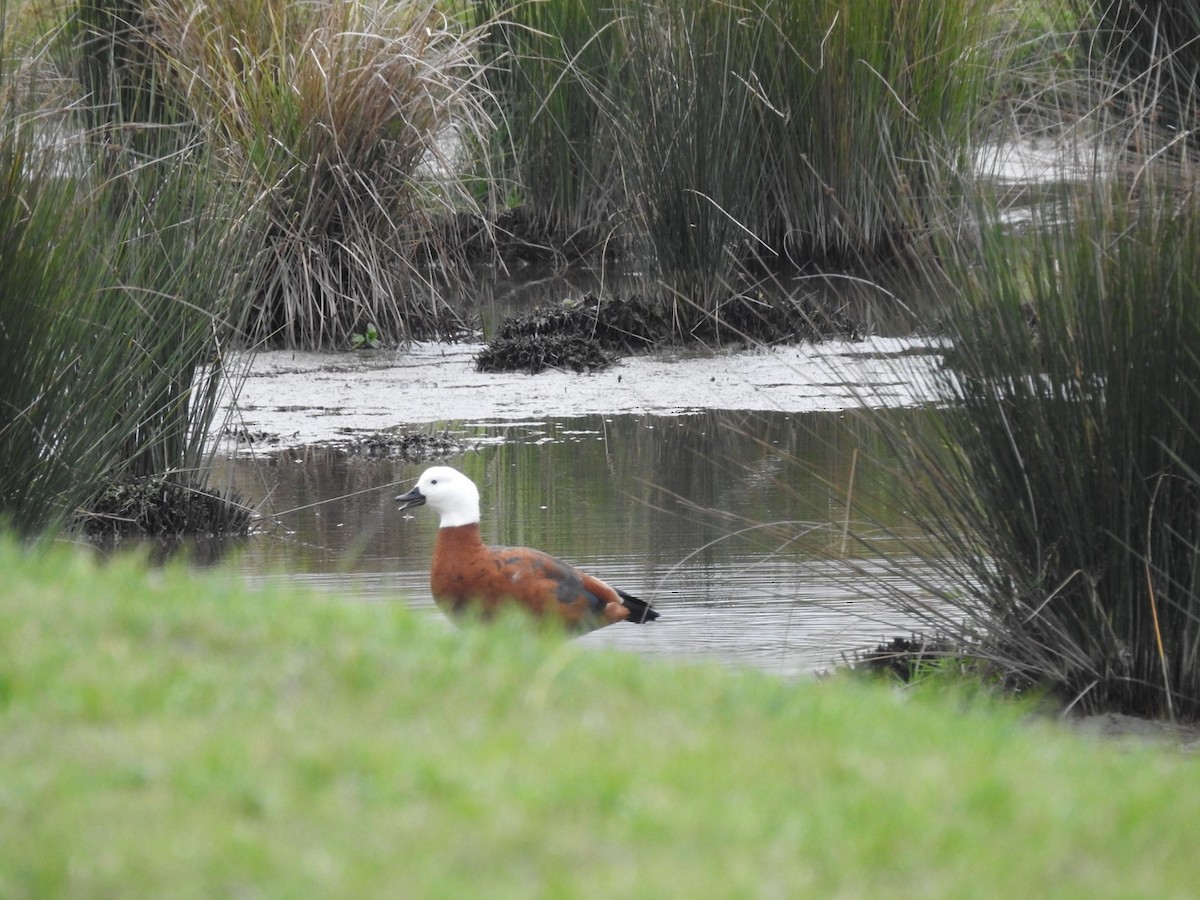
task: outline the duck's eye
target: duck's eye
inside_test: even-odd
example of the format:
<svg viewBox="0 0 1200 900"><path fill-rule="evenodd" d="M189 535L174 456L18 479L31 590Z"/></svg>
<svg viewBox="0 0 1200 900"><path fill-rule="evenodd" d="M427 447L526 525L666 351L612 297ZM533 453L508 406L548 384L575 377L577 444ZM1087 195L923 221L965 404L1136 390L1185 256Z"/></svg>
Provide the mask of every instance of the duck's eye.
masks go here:
<svg viewBox="0 0 1200 900"><path fill-rule="evenodd" d="M430 483L431 485L435 485L438 483L437 479L432 479Z"/></svg>

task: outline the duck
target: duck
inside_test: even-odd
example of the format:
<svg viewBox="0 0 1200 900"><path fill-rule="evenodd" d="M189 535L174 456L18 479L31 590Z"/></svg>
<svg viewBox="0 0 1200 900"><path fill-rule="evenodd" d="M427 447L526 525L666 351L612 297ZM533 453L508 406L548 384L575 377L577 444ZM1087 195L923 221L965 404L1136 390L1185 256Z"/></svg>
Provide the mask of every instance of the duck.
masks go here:
<svg viewBox="0 0 1200 900"><path fill-rule="evenodd" d="M659 619L659 613L648 603L540 550L522 547L488 547L480 534L480 496L477 486L468 476L450 466L436 466L425 469L412 489L395 497L401 511L425 505L440 514L440 524L433 553L430 578L431 590L437 606L453 618L471 614L488 620L510 605L522 608L538 619L557 621L570 632L585 633L618 622L645 624Z"/></svg>

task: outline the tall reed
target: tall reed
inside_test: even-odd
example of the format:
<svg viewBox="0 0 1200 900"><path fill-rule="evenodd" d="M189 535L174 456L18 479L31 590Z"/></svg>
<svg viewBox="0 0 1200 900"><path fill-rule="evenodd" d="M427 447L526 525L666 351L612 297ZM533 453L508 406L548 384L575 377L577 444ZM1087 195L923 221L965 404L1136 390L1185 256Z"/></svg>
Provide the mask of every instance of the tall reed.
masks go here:
<svg viewBox="0 0 1200 900"><path fill-rule="evenodd" d="M39 170L32 138L28 132L14 133L10 110L5 110L0 149L0 329L0 453L7 462L0 472L0 510L11 525L28 532L61 525L84 500L114 459L120 440L114 419L104 416L103 391L81 385L75 373L85 367L78 357L92 339L87 319L62 313L80 295L97 296L102 278L77 224L68 217L75 201L72 185ZM111 355L104 365L90 366L90 375L103 385L121 382L120 361Z"/></svg>
<svg viewBox="0 0 1200 900"><path fill-rule="evenodd" d="M623 114L625 156L638 214L635 223L657 263L654 271L675 311L679 327L686 332L699 317L737 290L731 283L741 249L772 253L766 242L760 243L761 215L771 189L764 163L770 137L760 109L795 98L766 98L759 90L755 53L775 30L764 9L749 15L732 2L698 4L662 3L624 6L636 73L630 76Z"/></svg>
<svg viewBox="0 0 1200 900"><path fill-rule="evenodd" d="M609 238L621 219L626 201L622 179L623 168L616 131L624 111L617 105L630 51L623 24L618 16L619 7L578 0L522 0L516 3L482 0L471 5L477 26L489 29L489 37L481 46L490 84L502 115L491 142L493 189L500 201L521 203L533 235L585 251Z"/></svg>
<svg viewBox="0 0 1200 900"><path fill-rule="evenodd" d="M156 141L161 137L169 141L174 137L170 129L165 130L160 126L178 124L182 118L169 89L161 83L162 71L145 36L148 26L143 3L138 0L78 0L73 12L64 23L64 39L59 42L60 64L77 77L88 99L78 109L91 127L120 127L124 122L134 127L122 128L121 141Z"/></svg>
<svg viewBox="0 0 1200 900"><path fill-rule="evenodd" d="M987 3L971 0L948 3L857 3L844 0L752 0L748 2L619 4L631 46L624 121L632 186L646 236L669 282L707 307L725 291L737 261L748 256L802 266L814 261L857 264L890 257L923 237L940 220L954 177L965 165L986 82L982 46L988 30Z"/></svg>
<svg viewBox="0 0 1200 900"><path fill-rule="evenodd" d="M147 124L121 122L123 103L101 98L105 110L89 109L83 123L105 123L95 129L82 128L62 110L38 105L60 97L39 85L8 82L0 118L0 248L0 454L7 462L0 476L0 514L24 533L53 531L66 526L109 482L127 475L168 477L185 486L202 485L216 408L215 387L226 374L219 355L230 330L223 315L238 286L240 240L236 221L202 150L176 131L173 153L156 158L136 136Z"/></svg>
<svg viewBox="0 0 1200 900"><path fill-rule="evenodd" d="M277 0L242 0L232 3L197 3L186 0L146 0L149 39L217 156L246 181L246 205L264 210L267 223L255 264L256 284L253 300L238 319L247 336L297 346L348 346L351 334L370 324L389 342L449 333L459 326L428 274L431 220L474 203L470 185L456 175L456 148L488 127L487 97L474 49L482 34L447 17L437 0L322 0L299 4Z"/></svg>
<svg viewBox="0 0 1200 900"><path fill-rule="evenodd" d="M1200 717L1200 428L1200 253L1200 201L1193 174L1146 167L1135 179L1100 177L1039 206L1030 228L1015 232L993 212L974 250L947 247L958 288L945 312L951 347L942 385L947 403L929 410L926 430L891 433L917 488L906 501L934 543L912 546L934 573L922 587L941 602L926 604L901 595L895 599L924 618L930 630L951 635L1024 678L1044 684L1065 702L1085 710Z"/></svg>
<svg viewBox="0 0 1200 900"><path fill-rule="evenodd" d="M108 193L117 192L119 206L110 217L115 238L108 252L107 283L99 300L107 306L127 307L131 320L122 333L126 362L132 371L133 385L126 399L132 414L122 414L128 433L122 447L122 470L132 476L166 476L186 485L203 486L214 447L212 436L223 381L238 378L246 358L236 352L236 333L229 314L248 286L245 228L250 224L235 204L230 185L223 181L201 146L190 146L171 157L141 162L99 186L93 198L103 210Z"/></svg>

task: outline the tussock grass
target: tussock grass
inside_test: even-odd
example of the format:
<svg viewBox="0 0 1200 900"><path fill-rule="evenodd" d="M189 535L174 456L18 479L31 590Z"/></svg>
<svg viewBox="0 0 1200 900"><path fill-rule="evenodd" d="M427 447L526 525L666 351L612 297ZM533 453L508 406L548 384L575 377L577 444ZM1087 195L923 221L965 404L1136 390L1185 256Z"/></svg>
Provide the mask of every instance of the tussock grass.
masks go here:
<svg viewBox="0 0 1200 900"><path fill-rule="evenodd" d="M991 103L982 112L982 133L988 142L1062 141L1063 135L1078 131L1081 117L1085 122L1102 98L1098 83L1086 77L1085 57L1089 36L1079 28L1078 12L1072 8L1073 0L1051 0L1046 2L997 5L991 13L994 30L988 40L995 84L990 95Z"/></svg>
<svg viewBox="0 0 1200 900"><path fill-rule="evenodd" d="M296 346L348 347L352 335L372 323L388 343L452 334L461 326L436 289L429 268L451 249L425 239L437 217L475 204L453 158L464 142L479 141L490 123L481 69L473 52L483 30L462 27L433 0L396 3L379 0L327 0L299 4L269 0L214 4L158 0L145 4L149 33L143 36L172 75L172 84L215 152L244 183L247 203L266 217L265 233L253 267L256 282L252 301L238 320L246 336Z"/></svg>
<svg viewBox="0 0 1200 900"><path fill-rule="evenodd" d="M498 165L513 181L512 195L551 231L594 236L638 259L683 335L731 297L755 292L762 262L792 270L813 263L859 266L904 253L946 222L987 93L992 23L989 3L845 3L838 0L758 0L748 3L619 2L603 8L573 0L539 0L511 5L478 4L479 15L497 21L488 45L489 75L506 117L496 142Z"/></svg>
<svg viewBox="0 0 1200 900"><path fill-rule="evenodd" d="M120 894L134 883L140 892L190 898L235 892L271 895L532 896L847 894L906 896L1037 893L1182 895L1194 886L1187 828L1200 813L1200 777L1192 761L1169 752L1103 745L1020 720L1020 713L950 689L905 691L846 680L792 684L756 673L652 662L531 633L520 620L458 631L393 604L355 604L268 587L250 591L219 572L200 576L175 567L152 575L127 558L101 566L64 547L25 553L3 539L0 554L7 581L0 597L0 830L0 891L9 896Z"/></svg>
<svg viewBox="0 0 1200 900"><path fill-rule="evenodd" d="M923 227L907 201L936 202L931 193L942 173L962 162L981 99L987 70L980 46L987 33L987 4L857 4L834 2L767 2L745 7L737 4L663 5L655 18L642 22L637 56L646 68L633 101L634 136L654 142L640 147L639 159L665 176L684 179L670 194L697 193L718 218L766 243L770 251L802 262L811 258L868 259L905 243L909 227ZM650 225L651 232L675 211L669 203ZM696 215L681 217L696 227Z"/></svg>
<svg viewBox="0 0 1200 900"><path fill-rule="evenodd" d="M1071 4L1088 39L1086 61L1090 77L1098 78L1115 90L1116 98L1128 112L1174 128L1194 127L1193 113L1200 84L1200 1L1184 0L1168 3L1144 3L1119 0L1100 2L1093 0L1072 0Z"/></svg>
<svg viewBox="0 0 1200 900"><path fill-rule="evenodd" d="M70 14L65 15L57 41L62 69L76 78L84 92L84 99L77 109L89 127L115 129L106 137L119 145L136 145L141 152L157 155L156 150L165 150L175 138L176 127L186 120L186 112L178 108L177 97L163 81L163 73L145 36L149 25L146 14L146 4L138 0L78 0Z"/></svg>
<svg viewBox="0 0 1200 900"><path fill-rule="evenodd" d="M76 382L73 376L80 350L88 346L92 337L86 320L59 313L80 295L99 296L103 275L90 259L82 228L63 228L75 200L72 186L46 175L31 177L32 138L8 132L0 142L0 303L4 323L0 335L0 451L7 462L0 474L0 502L15 526L32 530L62 522L87 495L88 488L112 463L122 437L115 429L111 407L97 391L64 390L63 381ZM121 386L125 381L116 353L87 373L99 383Z"/></svg>
<svg viewBox="0 0 1200 900"><path fill-rule="evenodd" d="M1195 252L1199 215L1193 135L1175 103L1184 98L1194 108L1191 74L1179 78L1166 56L1142 72L1130 67L1129 56L1102 57L1095 16L1102 10L1075 7L1058 20L1074 29L1045 88L1013 102L1020 123L1051 124L1068 162L1091 161L1027 195L1027 217L1010 218L1003 201L981 185L974 188L975 223L958 231L955 243L937 243L946 273L948 363L942 387L947 403L927 412L919 429L880 424L900 454L908 488L902 501L930 541L899 541L934 574L916 588L931 604L881 582L881 592L926 622L928 637L949 638L1015 682L1044 684L1066 706L1195 720L1200 714L1200 635L1197 631L1200 445L1195 427L1200 275Z"/></svg>

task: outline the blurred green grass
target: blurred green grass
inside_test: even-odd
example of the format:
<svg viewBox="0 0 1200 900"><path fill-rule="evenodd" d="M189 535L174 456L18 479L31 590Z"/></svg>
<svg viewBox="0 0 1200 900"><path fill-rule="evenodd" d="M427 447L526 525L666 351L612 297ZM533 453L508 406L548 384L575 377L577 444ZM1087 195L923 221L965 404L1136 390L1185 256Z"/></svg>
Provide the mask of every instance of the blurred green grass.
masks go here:
<svg viewBox="0 0 1200 900"><path fill-rule="evenodd" d="M99 565L83 552L65 547L27 550L3 539L0 561L0 879L2 896L600 896L997 895L1182 896L1193 886L1194 865L1183 845L1200 810L1200 775L1193 760L1173 750L1104 743L1031 721L1025 710L952 689L916 691L842 678L793 684L757 673L641 659L530 632L522 620L460 630L396 604L366 604L275 587L250 588L223 572L151 571L130 557Z"/></svg>

